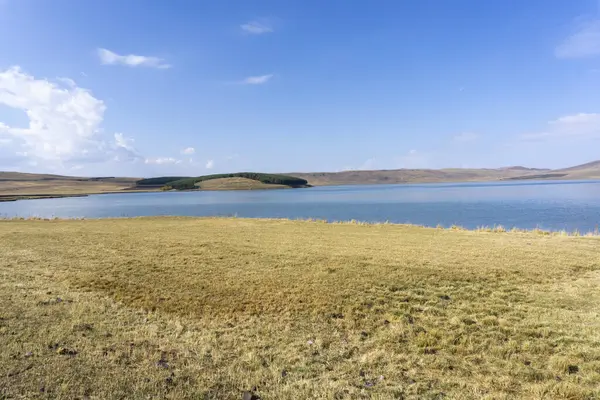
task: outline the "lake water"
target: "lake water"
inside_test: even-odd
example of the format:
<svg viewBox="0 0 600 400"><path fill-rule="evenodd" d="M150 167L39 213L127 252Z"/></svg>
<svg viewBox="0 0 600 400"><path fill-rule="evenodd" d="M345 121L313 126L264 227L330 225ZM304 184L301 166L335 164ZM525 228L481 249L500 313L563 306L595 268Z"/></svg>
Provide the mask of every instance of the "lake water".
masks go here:
<svg viewBox="0 0 600 400"><path fill-rule="evenodd" d="M84 197L19 201L0 203L0 217L24 216L79 218L125 217L165 215L188 216L219 216L297 218L314 218L331 220L389 221L399 223L410 223L430 226L455 224L470 228L498 225L531 229L537 227L550 230L578 230L586 232L598 229L600 222L600 181L547 181L539 182L514 182L343 186L287 190L253 191L221 191L110 194Z"/></svg>

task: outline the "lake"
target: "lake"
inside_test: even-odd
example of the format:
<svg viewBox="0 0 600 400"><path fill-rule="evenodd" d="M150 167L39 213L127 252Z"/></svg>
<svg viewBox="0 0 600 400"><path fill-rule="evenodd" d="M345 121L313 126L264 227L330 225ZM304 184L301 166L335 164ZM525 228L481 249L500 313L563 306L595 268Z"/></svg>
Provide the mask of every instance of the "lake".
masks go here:
<svg viewBox="0 0 600 400"><path fill-rule="evenodd" d="M305 189L253 191L214 191L108 194L68 198L33 200L0 203L0 216L83 218L124 217L168 215L185 216L226 216L304 219L314 218L332 221L355 219L359 221L409 223L429 226L457 224L468 228L498 225L531 229L595 231L600 223L600 181L513 181L506 182L427 184L341 186L318 187Z"/></svg>

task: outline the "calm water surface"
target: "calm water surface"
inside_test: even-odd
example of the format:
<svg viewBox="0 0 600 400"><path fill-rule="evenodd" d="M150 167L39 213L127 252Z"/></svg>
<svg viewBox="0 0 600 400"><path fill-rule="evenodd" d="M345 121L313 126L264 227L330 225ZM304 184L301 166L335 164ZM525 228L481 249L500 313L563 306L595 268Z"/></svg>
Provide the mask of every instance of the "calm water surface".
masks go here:
<svg viewBox="0 0 600 400"><path fill-rule="evenodd" d="M138 193L97 195L86 197L34 200L0 203L0 215L4 217L29 216L74 218L79 217L91 218L171 215L184 216L217 216L311 218L334 220L386 221L434 226L440 224L447 226L455 224L471 228L484 225L502 225L508 227L578 230L583 231L596 230L600 223L600 181L545 181L540 182L465 183L459 184L370 185L325 187L290 190L250 191Z"/></svg>

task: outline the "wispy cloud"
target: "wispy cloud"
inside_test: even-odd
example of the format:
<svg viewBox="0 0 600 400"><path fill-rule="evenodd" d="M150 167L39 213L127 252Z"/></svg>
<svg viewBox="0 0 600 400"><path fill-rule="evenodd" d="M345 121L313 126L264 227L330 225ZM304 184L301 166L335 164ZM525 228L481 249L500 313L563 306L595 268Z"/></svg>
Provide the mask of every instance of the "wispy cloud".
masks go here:
<svg viewBox="0 0 600 400"><path fill-rule="evenodd" d="M541 132L531 133L521 135L521 139L529 141L534 140L543 140L555 138L567 138L572 139L580 137L600 136L600 113L578 113L561 117L555 120L548 122L547 129Z"/></svg>
<svg viewBox="0 0 600 400"><path fill-rule="evenodd" d="M273 76L273 74L267 74L269 75L255 76L251 76L246 78L241 82L242 84L251 85L259 85L267 83Z"/></svg>
<svg viewBox="0 0 600 400"><path fill-rule="evenodd" d="M134 145L134 139L126 137L123 133L114 133L114 143L113 147L115 150L115 154L113 158L116 161L123 161L140 160L144 158L141 155L137 150Z"/></svg>
<svg viewBox="0 0 600 400"><path fill-rule="evenodd" d="M167 63L161 58L150 56L144 56L132 54L126 55L121 55L103 48L97 48L97 54L102 64L107 65L122 65L132 67L145 67L161 69L166 69L171 68L171 65Z"/></svg>
<svg viewBox="0 0 600 400"><path fill-rule="evenodd" d="M205 166L207 170L208 169L213 169L215 165L215 164L214 160L208 160Z"/></svg>
<svg viewBox="0 0 600 400"><path fill-rule="evenodd" d="M184 148L186 149L181 150L181 154L187 155L191 155L195 154L195 148L191 147Z"/></svg>
<svg viewBox="0 0 600 400"><path fill-rule="evenodd" d="M273 27L269 24L265 22L254 21L250 21L250 22L240 25L240 27L245 33L257 35L269 33L273 32Z"/></svg>
<svg viewBox="0 0 600 400"><path fill-rule="evenodd" d="M183 161L176 159L172 157L160 157L158 158L147 158L145 161L146 164L169 165L170 164L179 164Z"/></svg>
<svg viewBox="0 0 600 400"><path fill-rule="evenodd" d="M269 75L256 76L252 76L245 78L242 82L243 84L252 85L259 85L267 83L273 76L272 74L267 74Z"/></svg>
<svg viewBox="0 0 600 400"><path fill-rule="evenodd" d="M463 132L453 137L453 140L457 142L469 142L474 141L479 138L479 135L475 133L471 132Z"/></svg>
<svg viewBox="0 0 600 400"><path fill-rule="evenodd" d="M556 57L561 58L582 58L600 55L600 19L579 19L576 28L572 34L556 47L555 52Z"/></svg>

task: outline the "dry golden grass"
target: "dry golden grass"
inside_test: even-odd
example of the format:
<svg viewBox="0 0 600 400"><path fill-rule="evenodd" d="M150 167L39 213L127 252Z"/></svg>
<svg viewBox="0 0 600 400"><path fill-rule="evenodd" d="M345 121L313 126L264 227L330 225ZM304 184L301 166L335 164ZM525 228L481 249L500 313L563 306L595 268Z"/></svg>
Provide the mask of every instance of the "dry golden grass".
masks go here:
<svg viewBox="0 0 600 400"><path fill-rule="evenodd" d="M235 178L227 178L213 179L196 183L196 186L204 190L251 190L274 189L279 189L288 188L290 186L273 184L266 184L259 181L245 178L233 177Z"/></svg>
<svg viewBox="0 0 600 400"><path fill-rule="evenodd" d="M0 182L0 195L8 195L21 196L37 194L54 195L93 194L119 191L132 186L134 182L120 181L113 182L93 181L59 180L43 180L39 181L6 181Z"/></svg>
<svg viewBox="0 0 600 400"><path fill-rule="evenodd" d="M241 399L243 390L253 390L264 399L448 398L471 399L488 398L583 399L600 398L600 238L513 232L478 232L393 225L334 224L278 220L168 218L143 218L77 221L0 221L0 398L140 398Z"/></svg>

